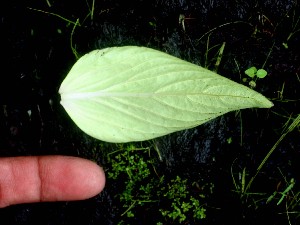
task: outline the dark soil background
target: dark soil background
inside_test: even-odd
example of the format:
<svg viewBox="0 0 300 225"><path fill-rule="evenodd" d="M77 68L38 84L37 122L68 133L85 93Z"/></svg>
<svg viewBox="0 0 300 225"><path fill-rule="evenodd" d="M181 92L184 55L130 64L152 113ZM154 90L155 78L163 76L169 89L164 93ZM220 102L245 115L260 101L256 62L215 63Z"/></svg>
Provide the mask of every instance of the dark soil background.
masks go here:
<svg viewBox="0 0 300 225"><path fill-rule="evenodd" d="M95 0L93 19L89 14L93 1L87 0L69 1L40 0L24 1L11 0L1 4L0 39L1 58L0 105L0 156L43 155L56 154L77 156L96 160L105 167L105 150L96 157L91 152L100 142L87 136L76 127L59 103L58 87L76 60L71 48L71 44L81 56L94 49L113 46L134 45L152 47L197 64L213 69L220 46L226 43L218 73L240 83L245 76L243 71L251 66L262 67L268 71L268 77L258 81L255 89L273 101L274 107L270 109L250 109L229 113L197 128L181 132L158 139L156 143L163 155L162 165L170 176L179 174L189 178L200 175L205 181L214 183L214 190L207 203L207 218L199 222L206 224L300 224L300 203L296 204L288 222L285 205L267 204L265 200L255 202L259 197L242 199L235 190L231 175L231 167L236 176L246 168L248 181L254 173L261 161L280 137L285 127L289 125L299 113L300 88L300 16L299 3L295 0L238 1L220 0L201 1L175 0L155 0L151 1L133 0ZM117 224L114 197L107 187L102 194L86 201L70 202L24 204L0 209L0 225L47 224L51 225L74 224ZM299 126L293 132L289 133L277 147L254 182L250 192L257 193L266 193L268 197L275 191L283 191L286 186L284 178L289 181L293 177L296 181L294 193L300 192L299 181L300 148ZM135 224L145 224L154 218L144 215ZM74 22L79 18L79 27L55 15L60 16ZM102 143L108 149L114 149L114 144ZM184 15L184 27L179 21L180 15Z"/></svg>

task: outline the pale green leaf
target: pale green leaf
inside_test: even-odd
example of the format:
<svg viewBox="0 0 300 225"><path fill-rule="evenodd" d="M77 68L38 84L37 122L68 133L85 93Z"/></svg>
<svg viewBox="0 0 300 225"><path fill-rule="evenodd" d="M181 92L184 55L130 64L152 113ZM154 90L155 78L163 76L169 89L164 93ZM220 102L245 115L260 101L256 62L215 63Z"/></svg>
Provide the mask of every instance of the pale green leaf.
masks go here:
<svg viewBox="0 0 300 225"><path fill-rule="evenodd" d="M246 70L245 69L245 74L252 78L256 75L257 69L257 68L253 66L254 67L251 67Z"/></svg>
<svg viewBox="0 0 300 225"><path fill-rule="evenodd" d="M194 127L206 122L229 111L253 107L270 108L273 104L262 95L248 88L201 67L153 49L133 46L115 47L92 51L79 59L74 65L60 87L61 103L74 122L86 133L100 140L111 142L121 142L142 141L165 135L173 132Z"/></svg>
<svg viewBox="0 0 300 225"><path fill-rule="evenodd" d="M266 77L267 73L267 71L263 69L259 69L256 74L258 78L262 78Z"/></svg>

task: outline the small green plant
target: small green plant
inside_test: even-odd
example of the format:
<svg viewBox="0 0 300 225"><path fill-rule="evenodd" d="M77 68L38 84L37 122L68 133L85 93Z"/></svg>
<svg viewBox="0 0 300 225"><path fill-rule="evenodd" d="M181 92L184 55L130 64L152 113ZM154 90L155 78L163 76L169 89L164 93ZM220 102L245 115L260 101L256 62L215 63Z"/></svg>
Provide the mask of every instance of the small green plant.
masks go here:
<svg viewBox="0 0 300 225"><path fill-rule="evenodd" d="M295 185L295 180L293 177L290 182L286 183L289 185L285 188L285 190L281 192L276 191L267 199L267 203L268 203L272 200L279 195L280 197L277 203L277 205L280 205L284 199L288 197L288 195L291 191Z"/></svg>
<svg viewBox="0 0 300 225"><path fill-rule="evenodd" d="M199 194L196 198L192 196L188 189L187 183L187 179L182 179L178 175L176 178L171 180L167 187L162 187L160 191L166 192L162 195L171 201L171 206L167 209L160 209L161 214L165 217L171 218L175 222L177 221L181 223L187 221L187 215L192 215L193 218L198 220L206 217L205 211L207 210L200 203L199 199L203 199L206 197L202 194Z"/></svg>
<svg viewBox="0 0 300 225"><path fill-rule="evenodd" d="M168 181L165 176L159 177L155 168L154 157L149 158L150 147L144 148L138 148L131 144L129 145L120 145L120 149L107 155L109 164L107 168L108 181L114 182L117 187L115 198L119 207L120 213L120 221L117 221L117 224L129 224L140 215L139 212L150 210L157 216L156 224L163 224L171 222L169 221L183 223L188 221L204 219L206 217L204 203L205 193L212 193L211 183L208 192L206 190L208 185L204 184L197 190L202 190L195 193L190 191L191 188L196 189L200 185L196 182L191 182L188 184L188 179L183 179L179 176Z"/></svg>
<svg viewBox="0 0 300 225"><path fill-rule="evenodd" d="M275 190L272 195L269 196L266 201L267 204L274 203L279 207L282 208L280 209L285 208L285 212L288 222L288 224L295 224L291 222L299 220L300 216L300 193L299 189L296 185L296 182L297 183L295 178L291 178L290 180L287 180L287 176L286 178L280 169L279 167L278 169L283 178L284 182L279 182Z"/></svg>
<svg viewBox="0 0 300 225"><path fill-rule="evenodd" d="M251 88L255 88L256 86L256 82L257 78L262 79L267 76L267 71L261 68L262 69L257 69L257 68L253 66L251 67L246 70L245 69L245 74L252 79L249 81L249 85ZM246 82L247 82L247 78L244 78L243 81Z"/></svg>
<svg viewBox="0 0 300 225"><path fill-rule="evenodd" d="M135 217L135 212L134 207L138 205L143 205L146 203L156 202L158 200L152 200L152 191L156 182L154 182L150 176L151 174L150 165L152 165L151 159L145 160L144 154L149 151L149 148L137 148L132 145L126 146L128 147L121 146L120 150L113 152L109 154L109 161L112 165L108 173L108 178L115 180L120 179L126 181L120 185L120 190L123 186L123 191L117 194L125 210L120 216ZM139 154L135 154L138 150Z"/></svg>

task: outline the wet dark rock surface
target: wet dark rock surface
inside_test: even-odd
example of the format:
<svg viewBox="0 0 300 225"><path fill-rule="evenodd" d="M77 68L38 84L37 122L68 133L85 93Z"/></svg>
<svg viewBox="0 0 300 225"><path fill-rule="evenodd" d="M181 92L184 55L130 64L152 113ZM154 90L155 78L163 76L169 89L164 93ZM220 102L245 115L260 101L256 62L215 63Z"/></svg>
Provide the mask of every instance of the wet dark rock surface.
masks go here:
<svg viewBox="0 0 300 225"><path fill-rule="evenodd" d="M1 62L0 103L0 156L41 155L57 154L78 156L95 160L95 156L89 151L100 143L82 133L74 124L60 105L58 91L60 84L76 60L71 48L70 37L78 53L83 54L95 49L113 46L133 45L146 46L161 50L191 62L214 69L217 55L222 43L226 43L218 73L238 82L245 78L244 70L252 66L263 67L268 71L268 77L258 80L256 90L273 101L274 107L270 109L248 109L227 114L199 127L174 134L155 141L161 152L163 159L160 166L169 176L181 175L191 179L198 176L205 182L213 182L214 190L207 203L207 218L200 222L204 224L258 224L289 224L284 205L278 207L274 204L268 205L264 201L252 202L248 199L241 199L235 189L231 175L231 168L237 177L246 168L248 181L254 174L261 161L280 137L286 124L290 124L299 112L300 88L300 41L299 2L290 0L266 1L187 1L183 0L151 1L132 0L128 1L95 1L94 17L88 16L92 1L50 1L51 7L47 6L47 1L18 1L14 0L1 7L0 42L2 57ZM0 209L0 224L10 225L45 224L53 225L68 224L116 224L117 212L114 197L108 188L101 194L87 201L26 204ZM270 195L279 188L284 189L284 175L287 180L296 179L295 193L299 192L300 176L298 166L300 162L299 126L282 140L255 180L251 189L251 193L266 193ZM146 218L147 213L142 212L134 224L144 224L152 219ZM294 208L298 215L290 218L290 224L298 224L300 207L298 202L298 207ZM54 13L74 22L79 19L79 27L45 11ZM105 167L105 151L96 160ZM179 23L179 15L185 15L184 26ZM115 145L103 144L109 149L114 149ZM207 48L211 49L206 57ZM190 220L190 224L199 224Z"/></svg>

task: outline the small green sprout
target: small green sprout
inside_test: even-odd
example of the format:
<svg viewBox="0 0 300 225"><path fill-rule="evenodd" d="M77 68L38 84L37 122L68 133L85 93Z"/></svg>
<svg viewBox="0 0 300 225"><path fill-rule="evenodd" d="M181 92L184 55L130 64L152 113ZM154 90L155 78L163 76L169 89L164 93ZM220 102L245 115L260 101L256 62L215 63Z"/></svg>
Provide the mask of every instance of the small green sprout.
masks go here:
<svg viewBox="0 0 300 225"><path fill-rule="evenodd" d="M231 144L233 140L232 141L232 137L230 137L227 139L227 143L230 144Z"/></svg>
<svg viewBox="0 0 300 225"><path fill-rule="evenodd" d="M267 73L267 71L263 69L257 69L257 68L253 66L251 67L246 70L245 69L245 74L251 78L253 79L249 82L249 86L252 88L255 88L256 86L256 82L257 78L261 79L265 77L266 77ZM245 81L247 81L247 78L242 79Z"/></svg>
<svg viewBox="0 0 300 225"><path fill-rule="evenodd" d="M258 69L257 71L257 68L253 66L254 67L251 67L245 71L245 74L252 78L254 78L256 75L258 78L262 78L266 77L267 73L267 71L263 69Z"/></svg>

